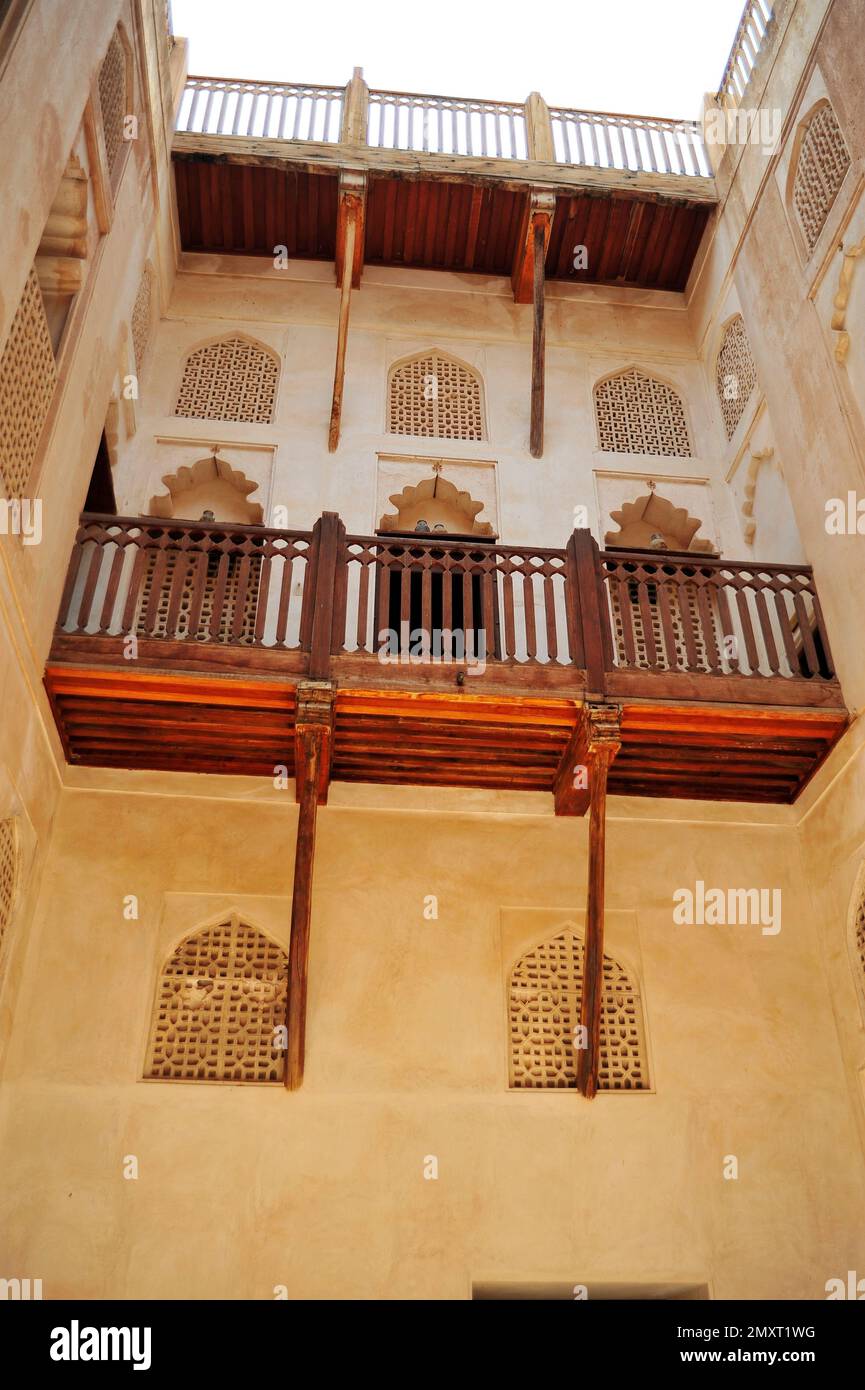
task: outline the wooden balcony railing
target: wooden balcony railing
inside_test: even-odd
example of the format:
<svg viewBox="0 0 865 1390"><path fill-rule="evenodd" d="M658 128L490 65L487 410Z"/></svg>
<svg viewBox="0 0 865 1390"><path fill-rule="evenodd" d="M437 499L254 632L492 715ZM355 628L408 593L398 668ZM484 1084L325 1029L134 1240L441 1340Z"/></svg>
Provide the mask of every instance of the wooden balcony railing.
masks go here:
<svg viewBox="0 0 865 1390"><path fill-rule="evenodd" d="M764 42L769 25L773 16L773 5L770 0L747 0L723 75L718 93L719 101L738 105L744 93Z"/></svg>
<svg viewBox="0 0 865 1390"><path fill-rule="evenodd" d="M375 147L410 150L421 152L515 159L526 159L528 155L525 108L521 103L469 99L370 89L368 144Z"/></svg>
<svg viewBox="0 0 865 1390"><path fill-rule="evenodd" d="M550 113L556 161L564 163L597 168L710 177L712 170L704 147L700 125L692 121L598 113L552 107Z"/></svg>
<svg viewBox="0 0 865 1390"><path fill-rule="evenodd" d="M88 515L82 516L60 606L55 657L88 661L98 649L108 654L134 637L151 661L265 667L277 652L311 678L364 670L378 682L389 663L411 684L413 670L423 664L433 676L455 662L512 677L518 686L618 694L808 705L842 705L812 571L808 566L743 563L686 554L599 550L588 531L575 531L564 549L505 546L475 537L347 536L338 516L328 512L311 531L281 531L257 526Z"/></svg>
<svg viewBox="0 0 865 1390"><path fill-rule="evenodd" d="M176 130L209 135L223 135L328 142L339 142L345 89L338 87L189 76L179 109Z"/></svg>
<svg viewBox="0 0 865 1390"><path fill-rule="evenodd" d="M525 103L370 89L356 76L347 88L190 76L179 108L176 131L199 135L218 135L334 143L348 138L371 148L436 155L519 161L533 158L557 164L642 173L706 177L712 176L698 122L547 107L536 93ZM351 135L347 137L345 116L352 103Z"/></svg>

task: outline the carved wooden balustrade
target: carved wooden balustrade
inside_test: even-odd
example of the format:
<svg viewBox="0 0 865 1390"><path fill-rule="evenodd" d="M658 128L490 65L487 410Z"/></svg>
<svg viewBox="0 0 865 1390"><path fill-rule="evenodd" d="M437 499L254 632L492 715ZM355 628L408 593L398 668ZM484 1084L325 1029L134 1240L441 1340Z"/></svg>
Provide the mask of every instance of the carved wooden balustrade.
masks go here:
<svg viewBox="0 0 865 1390"><path fill-rule="evenodd" d="M61 604L56 650L67 657L134 637L152 660L266 667L268 655L292 657L297 668L321 678L341 669L355 674L374 663L382 668L378 677L411 684L416 667L426 667L426 682L455 663L481 664L525 688L572 688L578 670L592 692L697 693L703 699L737 697L781 704L831 704L837 685L820 604L809 566L730 561L688 554L600 551L588 532L575 532L565 549L505 545L478 537L412 535L348 536L336 515L327 513L310 532L149 518L82 516Z"/></svg>
<svg viewBox="0 0 865 1390"><path fill-rule="evenodd" d="M766 39L768 30L773 18L774 7L770 0L747 0L745 5L725 68L718 94L718 101L737 105L743 96Z"/></svg>

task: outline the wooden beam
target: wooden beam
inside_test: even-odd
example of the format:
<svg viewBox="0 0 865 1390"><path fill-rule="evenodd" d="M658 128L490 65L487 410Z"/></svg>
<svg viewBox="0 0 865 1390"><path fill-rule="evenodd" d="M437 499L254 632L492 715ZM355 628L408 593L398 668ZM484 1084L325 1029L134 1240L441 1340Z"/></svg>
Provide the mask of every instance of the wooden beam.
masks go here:
<svg viewBox="0 0 865 1390"><path fill-rule="evenodd" d="M356 233L356 208L351 204L347 210L338 325L337 346L331 415L328 439L328 452L335 452L339 442L344 385L345 363L352 282L351 268L354 264Z"/></svg>
<svg viewBox="0 0 865 1390"><path fill-rule="evenodd" d="M270 164L283 168L300 168L312 173L336 173L345 168L365 170L376 175L398 174L404 178L437 179L529 191L536 186L567 195L579 191L616 194L654 201L691 202L713 206L720 202L713 177L582 166L539 160L443 154L332 142L300 141L252 136L216 135L177 131L172 142L172 154L179 157L208 156L222 162L241 164Z"/></svg>
<svg viewBox="0 0 865 1390"><path fill-rule="evenodd" d="M286 1012L287 1050L284 1079L287 1089L296 1090L302 1085L304 1070L309 948L317 811L329 774L332 731L333 686L322 683L300 683L297 692L297 719L295 727L295 778L299 808L295 854Z"/></svg>
<svg viewBox="0 0 865 1390"><path fill-rule="evenodd" d="M588 1100L597 1092L600 1054L600 1027L603 991L605 862L605 816L608 770L619 748L619 711L616 707L586 706L585 716L590 806L589 851L585 948L580 1017L580 1031L577 1070L577 1088Z"/></svg>
<svg viewBox="0 0 865 1390"><path fill-rule="evenodd" d="M533 337L532 360L530 450L532 457L539 458L543 455L544 421L545 326L544 307L544 269L545 237L543 224L535 223L533 231Z"/></svg>

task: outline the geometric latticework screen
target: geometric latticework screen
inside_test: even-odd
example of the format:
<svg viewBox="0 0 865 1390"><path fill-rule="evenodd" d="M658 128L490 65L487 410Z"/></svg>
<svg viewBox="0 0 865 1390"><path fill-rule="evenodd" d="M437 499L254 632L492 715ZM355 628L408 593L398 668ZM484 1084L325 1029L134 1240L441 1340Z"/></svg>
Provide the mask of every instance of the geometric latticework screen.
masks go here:
<svg viewBox="0 0 865 1390"><path fill-rule="evenodd" d="M484 439L482 386L480 377L464 365L440 353L433 351L400 364L391 371L388 383L387 429L391 433L472 441Z"/></svg>
<svg viewBox="0 0 865 1390"><path fill-rule="evenodd" d="M150 550L147 555L134 627L135 635L182 640L189 636L190 620L194 600L197 563L189 565L189 556L179 551L167 551L159 595L152 618L147 620L159 551ZM244 645L254 641L261 566L261 557L250 557L247 585L243 597L243 609L237 637L232 634L239 600L241 555L229 554L225 570L222 602L216 632L210 630L219 588L220 553L211 551L207 558L207 567L197 625L196 641ZM169 613L175 573L181 563L185 566L176 614L169 631Z"/></svg>
<svg viewBox="0 0 865 1390"><path fill-rule="evenodd" d="M131 321L131 330L135 362L139 372L143 364L150 332L152 308L152 274L149 266L145 265L133 309Z"/></svg>
<svg viewBox="0 0 865 1390"><path fill-rule="evenodd" d="M278 1031L285 1023L288 960L286 951L234 915L224 922L194 934L181 943L161 970L145 1073L148 1078L242 1082L277 1082L283 1080L285 1053Z"/></svg>
<svg viewBox="0 0 865 1390"><path fill-rule="evenodd" d="M119 34L115 31L99 71L98 86L107 163L110 175L113 176L123 143L124 121L127 111L126 77L127 71L125 48Z"/></svg>
<svg viewBox="0 0 865 1390"><path fill-rule="evenodd" d="M279 369L277 359L262 346L239 337L230 337L198 349L187 357L174 415L191 418L264 423L272 423Z"/></svg>
<svg viewBox="0 0 865 1390"><path fill-rule="evenodd" d="M630 630L633 640L635 656L633 662L628 662L624 620L621 610L619 586L610 586L609 592L616 665L648 669L653 666L665 669L712 670L705 639L704 622L699 604L697 585L665 585L674 650L670 652L663 625L656 584L646 583L646 594L655 649L655 662L650 662L643 613L640 603L638 582L634 580L627 585L630 616ZM707 599L715 642L719 652L724 652L724 637L717 605L710 594ZM694 660L689 656L685 632L686 621L689 625L694 649Z"/></svg>
<svg viewBox="0 0 865 1390"><path fill-rule="evenodd" d="M7 498L19 498L25 493L56 382L56 367L42 295L35 270L31 269L0 360L0 485Z"/></svg>
<svg viewBox="0 0 865 1390"><path fill-rule="evenodd" d="M727 438L731 438L744 412L756 382L756 369L742 318L738 313L729 323L724 333L716 364L716 387L723 417Z"/></svg>
<svg viewBox="0 0 865 1390"><path fill-rule="evenodd" d="M666 383L633 367L598 382L593 390L600 448L606 451L655 455L690 457L692 452L683 401L677 392Z"/></svg>
<svg viewBox="0 0 865 1390"><path fill-rule="evenodd" d="M570 931L565 931L523 955L512 971L509 993L510 1033L510 1084L512 1088L575 1089L578 1052L576 1048L584 970L584 943ZM638 990L622 966L606 954L603 960L603 988L600 1037L599 1090L633 1090L649 1088L642 1007Z"/></svg>
<svg viewBox="0 0 865 1390"><path fill-rule="evenodd" d="M17 826L15 818L8 818L0 821L0 947L2 947L4 934L11 920L17 884L19 854L18 849Z"/></svg>
<svg viewBox="0 0 865 1390"><path fill-rule="evenodd" d="M832 107L825 102L814 111L802 136L792 190L792 200L808 250L813 250L850 163L850 155Z"/></svg>

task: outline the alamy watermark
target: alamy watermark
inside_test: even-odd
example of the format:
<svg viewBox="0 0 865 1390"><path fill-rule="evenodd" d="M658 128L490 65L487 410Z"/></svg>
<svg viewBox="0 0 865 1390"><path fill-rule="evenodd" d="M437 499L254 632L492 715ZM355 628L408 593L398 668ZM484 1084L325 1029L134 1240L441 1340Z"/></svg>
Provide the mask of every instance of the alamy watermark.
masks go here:
<svg viewBox="0 0 865 1390"><path fill-rule="evenodd" d="M680 887L673 894L674 909L673 920L676 925L752 925L761 927L763 935L777 936L781 929L781 890L777 888L707 888L702 880L697 880L693 889Z"/></svg>

